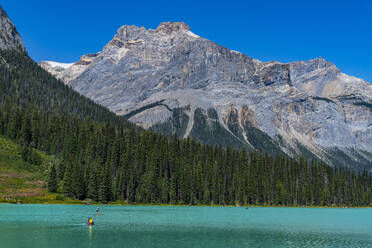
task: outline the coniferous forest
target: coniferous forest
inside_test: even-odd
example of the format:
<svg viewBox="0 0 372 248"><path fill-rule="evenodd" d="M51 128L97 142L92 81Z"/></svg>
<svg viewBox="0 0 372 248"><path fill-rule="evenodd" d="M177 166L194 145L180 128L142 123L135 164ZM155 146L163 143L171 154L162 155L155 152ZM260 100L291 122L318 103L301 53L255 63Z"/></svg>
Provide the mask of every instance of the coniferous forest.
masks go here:
<svg viewBox="0 0 372 248"><path fill-rule="evenodd" d="M354 171L344 168L334 168L318 161L308 161L303 158L295 159L284 156L273 157L262 152L256 151L249 153L243 150L235 150L230 147L225 148L203 145L192 139L168 138L162 135L140 129L128 123L124 118L116 116L107 110L75 92L48 74L24 54L13 51L1 51L0 56L0 134L15 141L23 146L22 159L36 165L39 161L33 152L35 148L57 157L49 169L48 189L53 192L60 191L72 198L83 199L89 198L99 202L107 202L119 200L134 203L207 204L238 204L329 206L368 206L372 199L372 177L367 171Z"/></svg>

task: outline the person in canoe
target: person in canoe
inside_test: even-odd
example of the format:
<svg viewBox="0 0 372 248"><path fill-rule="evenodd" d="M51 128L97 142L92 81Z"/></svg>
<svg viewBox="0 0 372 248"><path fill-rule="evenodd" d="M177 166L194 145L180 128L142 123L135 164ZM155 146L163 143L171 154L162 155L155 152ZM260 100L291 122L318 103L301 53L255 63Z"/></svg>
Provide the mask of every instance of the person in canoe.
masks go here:
<svg viewBox="0 0 372 248"><path fill-rule="evenodd" d="M98 206L96 209L96 216L101 215L102 215L104 214L99 212L100 210L100 209Z"/></svg>
<svg viewBox="0 0 372 248"><path fill-rule="evenodd" d="M90 226L94 225L93 219L90 217L89 217L87 222L86 225Z"/></svg>

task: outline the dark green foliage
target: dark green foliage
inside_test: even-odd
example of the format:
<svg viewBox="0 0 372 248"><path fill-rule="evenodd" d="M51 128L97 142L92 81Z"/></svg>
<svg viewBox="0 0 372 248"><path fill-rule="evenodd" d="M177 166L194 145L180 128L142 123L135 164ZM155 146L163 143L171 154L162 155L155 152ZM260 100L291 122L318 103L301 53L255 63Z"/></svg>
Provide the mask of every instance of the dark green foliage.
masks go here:
<svg viewBox="0 0 372 248"><path fill-rule="evenodd" d="M207 113L208 118L218 120L218 115L217 111L213 108L208 108Z"/></svg>
<svg viewBox="0 0 372 248"><path fill-rule="evenodd" d="M156 102L155 102L148 105L146 105L135 110L134 110L131 112L123 116L128 119L135 115L144 111L148 109L155 108L153 107L159 106L163 106L169 109L168 106L167 106L161 103L165 100L160 101Z"/></svg>
<svg viewBox="0 0 372 248"><path fill-rule="evenodd" d="M269 136L265 133L258 129L253 127L245 127L246 135L248 140L253 147L258 150L274 155L279 155L283 154L275 140L274 140Z"/></svg>
<svg viewBox="0 0 372 248"><path fill-rule="evenodd" d="M232 144L234 148L241 148L245 147L245 144L226 130L226 129L222 127L218 120L219 119L209 119L206 114L204 114L202 109L199 108L195 110L194 117L194 124L190 132L190 136L194 137L198 140L202 142L208 141L207 144L212 145L217 145ZM208 114L211 115L211 113Z"/></svg>
<svg viewBox="0 0 372 248"><path fill-rule="evenodd" d="M11 125L13 114L30 115L32 112L38 122L32 122L39 126L37 148L49 153L54 153L61 162L52 167L50 173L50 191L55 189L55 177L62 186L63 191L67 196L80 199L89 198L102 202L121 200L129 202L187 204L261 204L274 205L367 206L372 200L372 179L370 174L364 171L353 172L346 168L333 168L314 160L310 162L303 158L296 160L282 155L275 157L256 151L250 152L235 150L230 147L224 148L201 144L192 139L178 140L175 136L170 139L159 134L118 125L60 116L35 109L14 107L10 108L1 107L0 123L9 128L3 128L0 135L13 136ZM31 142L33 145L35 134L31 132ZM19 131L28 123L21 122ZM29 153L33 148L26 146L25 150ZM31 124L30 130L36 130Z"/></svg>
<svg viewBox="0 0 372 248"><path fill-rule="evenodd" d="M354 160L343 151L339 149L330 149L326 151L329 155L328 154L328 159L332 161L333 163L343 167L352 168L354 167L367 170L371 170L372 169L372 165L371 161L372 159L372 155L365 152L365 156L361 156L358 152L354 152L354 156L356 159Z"/></svg>
<svg viewBox="0 0 372 248"><path fill-rule="evenodd" d="M30 147L28 146L24 146L21 151L21 154L22 160L31 164L39 166L42 162L42 160L39 154Z"/></svg>
<svg viewBox="0 0 372 248"><path fill-rule="evenodd" d="M63 189L63 193L67 194L70 198L71 197L76 195L74 194L76 190L74 187L76 185L73 185L74 179L74 168L75 166L71 164L68 164L65 169L65 171L62 183Z"/></svg>
<svg viewBox="0 0 372 248"><path fill-rule="evenodd" d="M305 147L302 144L298 143L297 142L297 146L299 150L301 155L305 157L306 159L311 160L316 160L317 158L315 154L310 151Z"/></svg>
<svg viewBox="0 0 372 248"><path fill-rule="evenodd" d="M172 115L170 119L166 122L162 123L159 123L151 127L150 130L155 132L159 132L170 137L174 135L178 137L183 137L186 131L189 120L189 119L188 115L184 112L190 107L187 107L183 108L178 108L172 109Z"/></svg>
<svg viewBox="0 0 372 248"><path fill-rule="evenodd" d="M50 168L48 180L48 189L49 191L54 193L57 192L58 186L58 181L56 168L54 164L50 167Z"/></svg>
<svg viewBox="0 0 372 248"><path fill-rule="evenodd" d="M87 191L87 197L93 200L98 201L98 187L97 176L97 172L95 169L95 167L90 167L88 180L87 182L88 186Z"/></svg>
<svg viewBox="0 0 372 248"><path fill-rule="evenodd" d="M102 168L102 170L100 174L100 181L101 181L98 188L98 200L101 202L105 203L111 201L113 197L112 196L112 168L109 166L105 166L105 168Z"/></svg>

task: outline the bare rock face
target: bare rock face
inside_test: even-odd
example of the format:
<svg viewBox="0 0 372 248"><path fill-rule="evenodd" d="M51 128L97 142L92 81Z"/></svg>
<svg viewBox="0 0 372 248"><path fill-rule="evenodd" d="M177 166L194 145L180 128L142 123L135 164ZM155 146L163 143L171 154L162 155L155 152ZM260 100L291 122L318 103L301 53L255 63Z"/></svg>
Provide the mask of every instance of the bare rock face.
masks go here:
<svg viewBox="0 0 372 248"><path fill-rule="evenodd" d="M157 27L156 31L158 32L162 32L169 35L170 34L174 32L177 32L181 30L190 31L190 27L186 24L182 22L163 22Z"/></svg>
<svg viewBox="0 0 372 248"><path fill-rule="evenodd" d="M372 86L364 80L346 75L333 64L321 58L293 63L261 62L241 53L222 47L191 32L189 26L183 23L163 23L155 30L134 26L124 26L120 28L114 38L97 54L82 56L79 61L70 65L59 65L52 62L43 62L39 64L82 94L107 107L119 115L125 115L132 121L144 127L170 135L175 134L181 137L192 136L207 144L231 145L251 149L258 149L275 154L284 153L295 156L302 154L308 157L321 159L333 165L354 166L372 169Z"/></svg>
<svg viewBox="0 0 372 248"><path fill-rule="evenodd" d="M0 5L0 48L1 50L10 49L19 49L23 51L25 51L24 45L22 41L21 37L18 33L14 25L9 18L6 13Z"/></svg>

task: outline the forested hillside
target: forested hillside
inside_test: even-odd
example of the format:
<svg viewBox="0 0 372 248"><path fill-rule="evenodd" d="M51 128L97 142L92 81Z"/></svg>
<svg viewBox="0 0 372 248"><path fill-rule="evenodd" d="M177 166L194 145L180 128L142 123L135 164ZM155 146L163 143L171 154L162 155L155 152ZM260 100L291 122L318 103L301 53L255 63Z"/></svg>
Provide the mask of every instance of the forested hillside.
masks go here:
<svg viewBox="0 0 372 248"><path fill-rule="evenodd" d="M0 134L5 136L22 145L23 159L31 164L35 164L33 152L34 148L56 156L49 169L48 189L52 192L62 192L71 198L84 199L88 198L100 202L108 202L118 200L133 203L214 204L316 205L341 205L368 206L372 199L372 177L366 172L353 172L346 169L332 168L321 162L291 159L284 156L273 157L257 152L249 153L232 149L203 145L191 139L182 140L139 129L122 118L116 116L107 110L75 92L48 74L23 53L15 51L1 51L0 56Z"/></svg>
<svg viewBox="0 0 372 248"><path fill-rule="evenodd" d="M179 140L175 138L169 139L159 134L113 124L73 118L31 108L22 108L7 105L1 108L0 125L0 134L5 135L27 147L34 147L52 154L56 154L59 159L50 167L49 188L53 192L60 190L70 197L81 199L89 198L95 201L106 202L118 200L143 203L202 204L228 204L309 205L339 205L367 206L372 199L372 177L366 172L351 172L345 169L335 169L319 162L308 163L303 159L298 162L283 156L275 158L255 152L251 153L200 144L191 139Z"/></svg>
<svg viewBox="0 0 372 248"><path fill-rule="evenodd" d="M52 111L60 115L67 115L80 118L88 118L94 120L111 122L130 125L125 119L114 114L107 109L95 103L91 100L81 95L55 78L39 66L23 52L18 50L0 50L0 105L8 104L20 106L35 106L46 112Z"/></svg>

